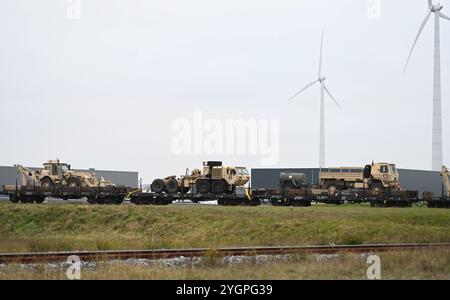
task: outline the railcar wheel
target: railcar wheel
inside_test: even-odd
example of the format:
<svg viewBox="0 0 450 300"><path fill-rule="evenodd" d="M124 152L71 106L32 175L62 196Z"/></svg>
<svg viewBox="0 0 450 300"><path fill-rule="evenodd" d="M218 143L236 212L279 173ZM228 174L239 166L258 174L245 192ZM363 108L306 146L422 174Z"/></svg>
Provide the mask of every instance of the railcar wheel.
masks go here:
<svg viewBox="0 0 450 300"><path fill-rule="evenodd" d="M45 197L43 196L39 197L38 196L35 200L35 201L37 204L41 204L45 201Z"/></svg>
<svg viewBox="0 0 450 300"><path fill-rule="evenodd" d="M10 195L9 198L12 203L17 203L19 202L19 198L15 195Z"/></svg>

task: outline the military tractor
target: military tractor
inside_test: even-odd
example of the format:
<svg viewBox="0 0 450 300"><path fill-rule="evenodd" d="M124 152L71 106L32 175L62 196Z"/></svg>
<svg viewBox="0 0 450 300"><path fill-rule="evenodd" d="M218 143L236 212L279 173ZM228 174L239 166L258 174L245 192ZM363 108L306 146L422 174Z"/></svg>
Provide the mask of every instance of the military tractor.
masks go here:
<svg viewBox="0 0 450 300"><path fill-rule="evenodd" d="M367 165L363 168L331 168L321 169L320 176L320 187L334 192L338 189L343 190L355 188L358 189L383 190L400 190L399 175L395 164L389 163L371 163L373 164Z"/></svg>
<svg viewBox="0 0 450 300"><path fill-rule="evenodd" d="M250 178L249 172L245 167L223 166L221 161L210 161L208 162L204 162L202 170L198 169L194 169L189 175L188 169L185 175L180 177L170 176L163 179L155 179L151 185L151 191L155 193L161 193L176 194L178 193L185 194L190 192L196 194L213 194L217 195L222 194L234 194L236 187L242 187L249 182Z"/></svg>
<svg viewBox="0 0 450 300"><path fill-rule="evenodd" d="M23 182L30 186L31 182L36 185L45 188L51 188L57 186L80 187L98 187L115 186L111 181L96 177L95 174L88 172L84 172L72 171L70 164L62 163L58 160L51 160L43 164L44 168L39 171L35 171L19 166L19 174Z"/></svg>
<svg viewBox="0 0 450 300"><path fill-rule="evenodd" d="M284 172L280 174L279 179L279 186L281 190L281 191L285 192L292 189L300 189L306 187L307 187L307 182L306 175L302 173L288 173Z"/></svg>

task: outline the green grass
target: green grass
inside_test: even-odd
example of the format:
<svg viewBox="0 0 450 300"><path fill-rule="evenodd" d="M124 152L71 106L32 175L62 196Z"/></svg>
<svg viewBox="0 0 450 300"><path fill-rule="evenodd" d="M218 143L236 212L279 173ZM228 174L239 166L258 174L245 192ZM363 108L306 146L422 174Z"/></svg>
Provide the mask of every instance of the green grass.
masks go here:
<svg viewBox="0 0 450 300"><path fill-rule="evenodd" d="M129 265L121 263L105 263L99 262L94 269L81 269L81 279L134 279L209 280L220 279L243 280L312 279L367 279L367 271L368 265L364 256L352 254L341 254L338 256L320 260L315 256L310 255L292 256L284 260L271 260L257 263L252 261L239 264L226 264L214 262L208 260L196 266L173 266L153 265L145 266ZM450 250L429 250L427 251L411 251L379 254L381 261L381 279L450 279ZM38 265L31 269L16 265L0 266L0 280L11 279L66 279L66 268L50 269L44 265Z"/></svg>
<svg viewBox="0 0 450 300"><path fill-rule="evenodd" d="M56 251L69 250L91 250L173 248L243 246L334 244L386 243L411 242L450 242L450 210L444 210L423 208L389 209L377 209L364 206L316 206L308 208L269 207L165 206L95 206L72 204L25 205L2 203L0 207L0 252Z"/></svg>

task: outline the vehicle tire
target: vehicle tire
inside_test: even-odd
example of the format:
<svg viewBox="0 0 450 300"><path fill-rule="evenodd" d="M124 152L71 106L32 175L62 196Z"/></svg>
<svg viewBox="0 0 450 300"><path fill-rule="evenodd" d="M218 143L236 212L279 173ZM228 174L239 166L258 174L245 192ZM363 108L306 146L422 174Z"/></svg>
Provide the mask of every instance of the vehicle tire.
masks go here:
<svg viewBox="0 0 450 300"><path fill-rule="evenodd" d="M331 184L327 186L327 188L329 196L331 197L335 197L337 193L337 189L338 190L336 186L337 185Z"/></svg>
<svg viewBox="0 0 450 300"><path fill-rule="evenodd" d="M170 194L174 194L178 193L179 189L178 183L176 179L172 178L165 182L165 190Z"/></svg>
<svg viewBox="0 0 450 300"><path fill-rule="evenodd" d="M41 180L41 187L46 188L53 188L54 184L53 180L47 177L46 177Z"/></svg>
<svg viewBox="0 0 450 300"><path fill-rule="evenodd" d="M153 181L151 185L151 191L155 193L161 193L163 192L165 188L165 184L164 180L160 179L157 179Z"/></svg>
<svg viewBox="0 0 450 300"><path fill-rule="evenodd" d="M383 185L379 182L375 182L371 184L371 189L375 191L383 191L384 189Z"/></svg>
<svg viewBox="0 0 450 300"><path fill-rule="evenodd" d="M197 180L196 186L197 192L200 194L207 194L211 193L211 185L209 181L207 180L199 180L198 182Z"/></svg>
<svg viewBox="0 0 450 300"><path fill-rule="evenodd" d="M226 193L227 191L227 183L221 180L220 180L213 181L213 185L212 183L213 189L212 189L214 193L214 194L218 195L222 195Z"/></svg>
<svg viewBox="0 0 450 300"><path fill-rule="evenodd" d="M67 182L67 186L71 188L79 188L81 186L81 182L80 179L76 178L69 178Z"/></svg>

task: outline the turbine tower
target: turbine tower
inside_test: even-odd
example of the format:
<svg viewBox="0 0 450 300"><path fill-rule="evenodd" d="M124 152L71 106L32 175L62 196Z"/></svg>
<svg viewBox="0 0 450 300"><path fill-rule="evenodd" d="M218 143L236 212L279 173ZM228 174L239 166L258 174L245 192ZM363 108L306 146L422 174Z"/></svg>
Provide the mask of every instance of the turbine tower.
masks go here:
<svg viewBox="0 0 450 300"><path fill-rule="evenodd" d="M326 77L322 76L323 47L324 33L323 29L322 34L320 51L319 64L318 75L318 79L310 83L305 87L294 95L289 101L293 100L297 96L303 92L317 83L320 83L320 134L319 157L319 167L322 168L326 166L325 155L325 124L324 95L326 92L329 96L338 107L341 108L340 104L337 102L328 89L325 84Z"/></svg>
<svg viewBox="0 0 450 300"><path fill-rule="evenodd" d="M448 16L444 15L441 11L443 7L440 3L436 4L433 4L432 0L428 0L428 9L424 20L415 39L407 60L404 71L405 72L417 42L420 36L432 13L435 13L435 27L434 50L434 73L433 96L433 117L432 140L432 171L440 171L443 165L442 127L442 118L441 79L440 54L440 18L450 20Z"/></svg>

